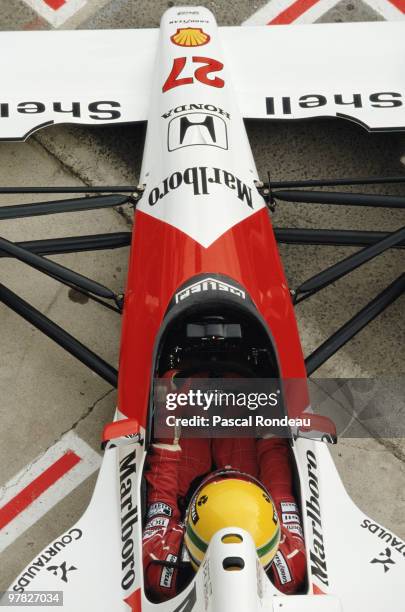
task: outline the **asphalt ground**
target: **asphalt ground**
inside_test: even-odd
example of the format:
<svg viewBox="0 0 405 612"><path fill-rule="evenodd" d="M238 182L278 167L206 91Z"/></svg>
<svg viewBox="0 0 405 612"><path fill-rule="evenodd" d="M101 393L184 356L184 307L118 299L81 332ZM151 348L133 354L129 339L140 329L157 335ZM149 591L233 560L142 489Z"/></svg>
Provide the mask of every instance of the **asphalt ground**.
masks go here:
<svg viewBox="0 0 405 612"><path fill-rule="evenodd" d="M3 305L0 309L1 341L0 370L0 483L4 485L62 438L71 430L98 452L101 429L112 418L115 405L115 391ZM369 134L356 125L335 119L302 123L282 123L248 122L247 128L257 166L263 178L270 169L273 180L324 177L394 175L404 171L399 159L405 152L405 137L398 134ZM57 127L39 132L26 143L0 143L0 184L86 185L136 183L142 155L144 126L85 128ZM403 439L364 439L342 439L333 451L339 471L352 498L364 511L403 538L405 534L405 443ZM119 316L71 292L68 288L10 259L1 259L1 281L116 366L119 347L120 325ZM396 250L385 254L297 307L297 317L305 354L309 353L404 270L403 251ZM404 298L400 299L317 372L320 377L369 377L405 374ZM43 547L78 520L90 499L95 481L94 473L51 509L0 554L0 590L4 589ZM13 241L129 230L131 223L130 208L2 222L1 235ZM275 226L393 230L403 225L403 212L378 209L333 207L280 203L273 219ZM160 16L168 5L194 3L149 2L118 0L111 2L89 0L85 7L58 27L109 28L158 26ZM58 256L54 259L119 291L125 286L128 249ZM281 246L280 251L291 287L355 250L350 248ZM52 25L21 1L0 4L0 29L48 28ZM240 24L264 3L239 1L231 3L219 1L205 3L216 15L220 25ZM321 21L369 20L378 18L365 3L341 2L322 17ZM403 186L367 188L367 192L403 194ZM47 199L42 196L31 198L2 196L0 204Z"/></svg>

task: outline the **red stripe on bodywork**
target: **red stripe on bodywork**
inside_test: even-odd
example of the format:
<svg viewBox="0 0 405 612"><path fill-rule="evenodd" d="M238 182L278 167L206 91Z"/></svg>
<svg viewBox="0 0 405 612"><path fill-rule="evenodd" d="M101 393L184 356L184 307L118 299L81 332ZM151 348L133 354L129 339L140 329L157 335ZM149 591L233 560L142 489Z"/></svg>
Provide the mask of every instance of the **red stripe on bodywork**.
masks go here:
<svg viewBox="0 0 405 612"><path fill-rule="evenodd" d="M313 6L319 2L319 0L296 0L287 8L269 22L268 25L276 25L289 24L293 22L305 12Z"/></svg>
<svg viewBox="0 0 405 612"><path fill-rule="evenodd" d="M65 4L66 4L66 0L44 0L44 1L48 6L54 10L58 10L60 8Z"/></svg>
<svg viewBox="0 0 405 612"><path fill-rule="evenodd" d="M32 503L51 486L81 461L80 457L69 449L65 454L48 468L21 491L4 506L0 510L0 530L9 523Z"/></svg>

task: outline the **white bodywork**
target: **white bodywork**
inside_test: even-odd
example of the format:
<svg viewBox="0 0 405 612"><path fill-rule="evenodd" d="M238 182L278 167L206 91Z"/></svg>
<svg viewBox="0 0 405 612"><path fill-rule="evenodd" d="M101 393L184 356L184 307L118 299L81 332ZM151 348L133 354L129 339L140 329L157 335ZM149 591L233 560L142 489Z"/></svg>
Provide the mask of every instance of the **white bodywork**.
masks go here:
<svg viewBox="0 0 405 612"><path fill-rule="evenodd" d="M11 90L15 100L43 100L46 108L40 120L66 121L61 114L49 110L55 100L63 101L65 111L72 100L88 106L89 100L119 101L122 114L116 121L145 120L153 71L156 91L151 104L142 180L148 184L138 208L177 227L206 247L228 229L264 205L253 187L257 175L237 105L241 103L242 115L263 117L264 96L292 96L312 92L339 93L339 77L345 93L405 89L405 71L401 71L405 48L402 24L381 24L264 29L222 29L223 50L219 44L214 16L205 9L173 9L164 15L158 59L156 31L77 32L2 34L0 39L11 46L22 36L12 80L6 52L2 55L3 92ZM118 612L158 610L165 612L293 612L393 612L402 609L405 543L376 523L355 506L344 489L325 443L299 438L293 446L301 488L301 503L308 561L308 593L298 596L285 596L276 590L259 564L250 535L242 532L242 544L224 544L219 532L211 542L204 562L190 585L173 599L159 605L148 602L143 591L141 480L146 451L143 442L124 438L107 448L91 504L78 523L34 559L9 588L17 593L45 590L64 590L64 612ZM214 198L204 197L204 207L212 207L213 223L199 225L197 212L191 210L183 184L170 191L153 191L164 179L195 166L220 168L232 174L227 186L221 177L221 192ZM220 78L227 81L227 87L202 84L187 90L187 84L162 91L176 57L186 57L184 65L204 66L207 57L223 63L223 68L204 74L190 73L198 80ZM187 12L213 40L196 49L168 46L168 41ZM356 108L347 106L346 114L358 114L363 122L374 127L405 125L403 106L394 109ZM202 117L194 108L196 122L212 115L216 134L214 142L208 128L185 130L185 137L202 146L187 147L187 140L181 141L177 117L189 116L184 106L199 104L215 106L216 111L205 108ZM38 114L16 114L2 120L2 135L21 136L38 125ZM375 73L366 57L376 37L382 47L381 35L391 39L392 62L376 57L381 69ZM225 571L221 562L233 552L246 563L242 571ZM322 58L317 49L328 43L328 71L308 65L309 59ZM252 190L252 206L237 197L237 178ZM336 113L326 106L307 111L315 115ZM28 57L23 51L30 37L38 42ZM342 51L340 41L343 31L349 32ZM77 123L90 123L88 115L73 120ZM228 79L236 82L236 94L232 93ZM44 63L45 55L55 43L53 52ZM281 44L283 35L295 42ZM161 116L176 107L180 108L165 118ZM26 76L16 83L15 73ZM364 70L362 81L357 80L360 69ZM362 42L354 48L356 35ZM180 77L191 77L186 71Z"/></svg>
<svg viewBox="0 0 405 612"><path fill-rule="evenodd" d="M171 37L181 25L178 18L169 19L176 11L166 13L161 25L158 52L154 66L150 109L140 182L146 185L146 190L136 209L174 226L205 247L209 246L229 229L266 205L256 189L254 181L259 179L233 87L232 74L227 67L227 57L221 45L215 20L209 11L201 9L196 25L203 23L203 34L210 37L209 42L201 46L175 46L171 41ZM183 67L176 79L169 79L174 67L180 60ZM181 78L190 82L181 85ZM185 132L181 136L181 126Z"/></svg>
<svg viewBox="0 0 405 612"><path fill-rule="evenodd" d="M231 75L240 112L244 118L271 119L297 119L344 116L374 130L396 130L405 128L405 26L403 22L336 24L286 26L224 27L219 29L227 70ZM2 94L0 102L0 139L24 139L35 130L53 123L69 123L95 125L143 121L148 119L159 31L154 29L38 32L0 32ZM184 28L190 24L184 16Z"/></svg>
<svg viewBox="0 0 405 612"><path fill-rule="evenodd" d="M307 595L285 596L278 592L267 577L257 559L253 542L247 532L232 528L243 535L243 544L225 544L221 542L222 531L218 533L211 542L204 562L190 585L178 597L161 604L151 604L142 591L141 517L140 492L142 470L145 454L142 444L123 440L124 444L107 450L90 506L78 523L46 548L20 575L9 588L16 592L28 592L32 590L64 590L64 612L90 611L105 612L131 611L131 598L141 597L142 611L157 610L164 612L225 612L243 611L318 612L378 612L401 609L405 554L405 543L371 519L355 506L345 491L326 444L298 438L294 451L300 475L304 530L308 554L309 589ZM226 556L238 556L245 560L245 569L235 572L225 571L221 563ZM62 572L49 569L64 564L68 571L66 584L61 580ZM388 558L392 561L385 568L380 561Z"/></svg>

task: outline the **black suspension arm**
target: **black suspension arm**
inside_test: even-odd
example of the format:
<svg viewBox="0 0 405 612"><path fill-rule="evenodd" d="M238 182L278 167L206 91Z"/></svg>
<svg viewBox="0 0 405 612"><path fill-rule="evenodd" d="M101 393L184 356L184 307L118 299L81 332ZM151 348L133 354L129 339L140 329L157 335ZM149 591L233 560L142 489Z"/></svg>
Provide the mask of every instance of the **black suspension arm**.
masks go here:
<svg viewBox="0 0 405 612"><path fill-rule="evenodd" d="M62 200L45 202L41 202L0 207L0 220L11 219L69 212L89 210L118 206L123 205L129 202L128 196L122 195L108 195L102 196Z"/></svg>
<svg viewBox="0 0 405 612"><path fill-rule="evenodd" d="M303 294L312 294L334 282L369 261L398 243L405 241L405 226L397 231L390 234L382 240L351 255L333 265L310 278L299 286L296 291L296 295Z"/></svg>
<svg viewBox="0 0 405 612"><path fill-rule="evenodd" d="M75 285L87 292L89 292L103 298L116 300L116 296L113 291L97 282L90 279L57 263L29 251L12 242L0 237L0 250L6 252L11 256L42 272L70 285Z"/></svg>
<svg viewBox="0 0 405 612"><path fill-rule="evenodd" d="M274 228L275 235L278 242L281 243L307 245L321 245L344 246L365 246L374 244L389 236L389 232L373 231L343 230L321 229L289 228ZM394 245L393 248L405 248L405 240Z"/></svg>
<svg viewBox="0 0 405 612"><path fill-rule="evenodd" d="M110 249L125 247L130 245L132 236L130 232L119 232L113 233L48 239L19 242L14 244L24 249L43 256L61 254ZM0 257L11 257L8 253L0 249Z"/></svg>
<svg viewBox="0 0 405 612"><path fill-rule="evenodd" d="M133 186L66 186L54 187L32 186L30 187L0 187L0 194L12 194L53 193L118 193L116 192L131 193L136 192L137 187Z"/></svg>
<svg viewBox="0 0 405 612"><path fill-rule="evenodd" d="M69 353L114 387L117 387L118 381L118 371L89 349L63 329L6 287L0 283L0 301L54 341Z"/></svg>
<svg viewBox="0 0 405 612"><path fill-rule="evenodd" d="M308 377L315 371L367 325L397 299L400 297L405 290L405 272L379 294L360 311L339 329L312 353L305 360Z"/></svg>
<svg viewBox="0 0 405 612"><path fill-rule="evenodd" d="M281 243L304 245L359 246L372 245L388 236L389 232L373 231L341 230L321 229L289 228L274 228L277 241ZM116 233L91 235L20 242L16 244L39 255L49 255L119 248L129 246L131 242L132 236L130 232L118 232ZM391 248L405 248L405 240L395 245ZM7 253L0 250L0 257L7 257Z"/></svg>
<svg viewBox="0 0 405 612"><path fill-rule="evenodd" d="M315 187L338 186L382 184L386 184L405 183L405 175L403 176L382 177L366 178L352 178L330 179L314 179L290 181L271 181L271 187L283 189L292 188Z"/></svg>
<svg viewBox="0 0 405 612"><path fill-rule="evenodd" d="M382 207L387 208L405 208L405 197L389 195L361 194L357 193L332 192L314 191L287 190L272 191L272 197L276 200L280 200L290 202L352 206Z"/></svg>

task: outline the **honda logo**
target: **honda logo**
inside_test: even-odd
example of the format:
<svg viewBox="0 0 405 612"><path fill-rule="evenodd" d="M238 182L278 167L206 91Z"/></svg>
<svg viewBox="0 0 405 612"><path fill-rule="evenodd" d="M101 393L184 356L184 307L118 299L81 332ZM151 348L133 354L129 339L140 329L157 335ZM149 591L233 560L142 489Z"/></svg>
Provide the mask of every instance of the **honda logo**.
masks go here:
<svg viewBox="0 0 405 612"><path fill-rule="evenodd" d="M168 150L173 151L182 147L199 145L208 146L215 146L224 149L228 149L227 127L225 122L222 118L212 114L198 113L191 113L175 117L169 122L168 129Z"/></svg>

